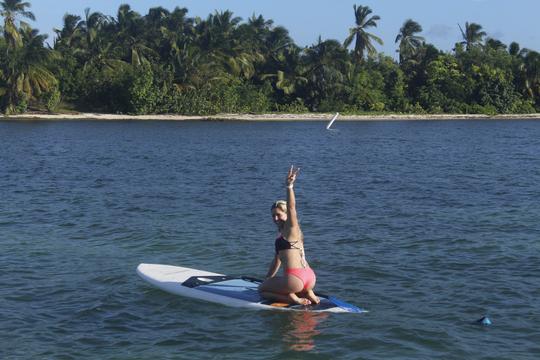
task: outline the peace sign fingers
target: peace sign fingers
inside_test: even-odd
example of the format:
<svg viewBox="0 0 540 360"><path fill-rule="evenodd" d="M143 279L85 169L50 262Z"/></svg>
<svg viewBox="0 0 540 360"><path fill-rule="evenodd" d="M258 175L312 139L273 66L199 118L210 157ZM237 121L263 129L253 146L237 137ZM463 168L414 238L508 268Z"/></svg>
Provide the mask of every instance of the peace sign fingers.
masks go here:
<svg viewBox="0 0 540 360"><path fill-rule="evenodd" d="M300 170L300 168L294 168L294 165L291 165L290 169L289 169L287 177L286 182L288 186L292 185L295 181L298 174Z"/></svg>

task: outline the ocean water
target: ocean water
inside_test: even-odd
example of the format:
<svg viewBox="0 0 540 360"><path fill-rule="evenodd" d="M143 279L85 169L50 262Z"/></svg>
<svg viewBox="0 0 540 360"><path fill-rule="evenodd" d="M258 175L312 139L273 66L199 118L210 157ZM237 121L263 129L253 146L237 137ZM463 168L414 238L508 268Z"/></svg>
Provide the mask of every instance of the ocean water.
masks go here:
<svg viewBox="0 0 540 360"><path fill-rule="evenodd" d="M525 359L540 359L540 121L514 121L336 122L332 132L321 122L2 122L0 126L0 359ZM264 276L273 255L273 242L276 232L268 211L272 202L285 196L284 178L291 163L302 168L295 188L308 259L318 275L317 289L370 310L365 314L322 314L249 311L174 296L150 287L136 276L135 269L142 262L184 266L233 275ZM483 327L474 321L488 315L493 325Z"/></svg>

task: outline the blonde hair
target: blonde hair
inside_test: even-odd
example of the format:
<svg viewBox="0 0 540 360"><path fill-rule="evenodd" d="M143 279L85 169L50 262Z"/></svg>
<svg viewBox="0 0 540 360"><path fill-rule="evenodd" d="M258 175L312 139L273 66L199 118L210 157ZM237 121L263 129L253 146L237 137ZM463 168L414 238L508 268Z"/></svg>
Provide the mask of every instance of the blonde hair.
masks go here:
<svg viewBox="0 0 540 360"><path fill-rule="evenodd" d="M272 204L271 211L274 209L279 207L281 210L286 211L287 211L287 201L283 200L278 200Z"/></svg>

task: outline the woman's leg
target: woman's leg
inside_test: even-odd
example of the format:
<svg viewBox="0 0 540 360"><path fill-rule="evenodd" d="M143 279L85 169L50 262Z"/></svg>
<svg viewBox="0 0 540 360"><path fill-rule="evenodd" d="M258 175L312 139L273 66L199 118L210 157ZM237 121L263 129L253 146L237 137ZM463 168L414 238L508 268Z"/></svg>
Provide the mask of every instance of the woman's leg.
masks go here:
<svg viewBox="0 0 540 360"><path fill-rule="evenodd" d="M316 296L312 289L306 291L306 298L310 300L313 303L318 304L320 303L320 299Z"/></svg>
<svg viewBox="0 0 540 360"><path fill-rule="evenodd" d="M306 298L309 299L312 303L319 304L321 300L317 297L313 291L314 286L315 288L316 280L316 276L315 274L311 269L311 273L309 279L309 283L305 292L306 294Z"/></svg>
<svg viewBox="0 0 540 360"><path fill-rule="evenodd" d="M307 299L298 297L295 293L301 292L303 288L303 284L301 280L293 276L281 277L282 276L277 276L265 280L260 286L259 289L261 296L267 299L288 303L295 303L305 305L309 305L311 302Z"/></svg>

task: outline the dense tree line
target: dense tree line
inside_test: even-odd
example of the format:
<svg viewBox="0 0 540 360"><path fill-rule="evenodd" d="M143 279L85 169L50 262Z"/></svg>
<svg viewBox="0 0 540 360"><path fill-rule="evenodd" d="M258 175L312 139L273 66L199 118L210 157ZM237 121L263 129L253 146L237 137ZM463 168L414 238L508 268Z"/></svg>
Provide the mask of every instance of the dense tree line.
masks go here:
<svg viewBox="0 0 540 360"><path fill-rule="evenodd" d="M317 43L307 47L297 46L284 27L274 25L272 21L255 15L243 22L230 11L215 12L204 19L189 17L187 8L177 8L171 11L160 7L152 8L144 16L132 10L128 4L120 6L115 17L88 10L82 15L66 14L52 46L45 45L46 36L33 29L28 22L35 19L28 2L20 0L0 1L1 15L4 19L0 41L0 109L7 114L23 112L30 107L55 111L60 104L79 110L131 114L155 113L208 114L222 112L300 112L311 111L435 113L530 113L540 110L540 54L513 43L508 46L495 39L488 38L480 25L471 22L459 27L462 39L452 52L442 52L422 38L422 26L411 19L405 21L395 40L399 50L399 61L376 51L374 44L384 43L373 32L381 19L367 6L354 6L349 34L344 34L344 41L318 39Z"/></svg>

